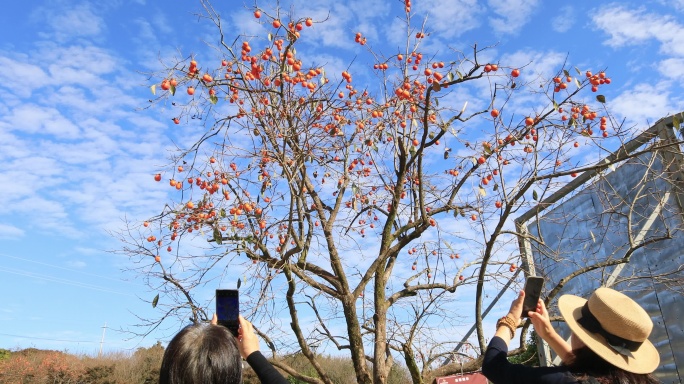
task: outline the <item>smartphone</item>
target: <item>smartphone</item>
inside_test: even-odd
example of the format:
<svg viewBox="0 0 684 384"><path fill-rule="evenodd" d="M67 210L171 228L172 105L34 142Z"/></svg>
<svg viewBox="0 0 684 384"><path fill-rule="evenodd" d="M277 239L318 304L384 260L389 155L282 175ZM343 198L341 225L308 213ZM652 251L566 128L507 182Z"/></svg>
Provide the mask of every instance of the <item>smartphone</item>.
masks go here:
<svg viewBox="0 0 684 384"><path fill-rule="evenodd" d="M233 335L237 336L239 324L238 317L240 312L239 309L239 293L237 289L216 289L216 312L219 324L229 329Z"/></svg>
<svg viewBox="0 0 684 384"><path fill-rule="evenodd" d="M528 317L528 311L536 311L537 305L540 298L544 281L544 277L530 276L526 280L525 289L524 287L525 294L524 303L523 301L522 317Z"/></svg>

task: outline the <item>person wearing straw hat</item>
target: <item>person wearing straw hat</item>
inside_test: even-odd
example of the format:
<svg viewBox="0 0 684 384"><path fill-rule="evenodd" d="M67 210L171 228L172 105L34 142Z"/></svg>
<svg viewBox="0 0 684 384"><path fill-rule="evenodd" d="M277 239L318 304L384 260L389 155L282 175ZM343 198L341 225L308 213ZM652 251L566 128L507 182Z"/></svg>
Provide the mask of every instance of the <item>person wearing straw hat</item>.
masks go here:
<svg viewBox="0 0 684 384"><path fill-rule="evenodd" d="M510 363L507 359L508 345L521 321L524 291L512 303L508 314L497 322L496 331L485 353L482 369L483 374L493 383L621 383L660 383L651 373L658 367L660 360L658 351L648 339L654 324L644 309L628 296L609 288L600 287L587 299L572 295L562 295L558 302L559 311L572 333L570 345L552 328L547 310L542 300L539 300L536 310L528 313L537 334L544 339L562 360L562 365L555 367L531 367Z"/></svg>

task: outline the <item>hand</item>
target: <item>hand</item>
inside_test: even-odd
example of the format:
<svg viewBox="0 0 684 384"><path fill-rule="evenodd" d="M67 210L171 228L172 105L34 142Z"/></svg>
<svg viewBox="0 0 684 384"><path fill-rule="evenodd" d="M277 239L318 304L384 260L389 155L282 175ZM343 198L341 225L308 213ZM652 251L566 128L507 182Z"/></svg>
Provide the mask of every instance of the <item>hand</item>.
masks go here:
<svg viewBox="0 0 684 384"><path fill-rule="evenodd" d="M548 312L543 301L540 299L537 304L536 311L530 311L529 313L530 319L534 327L537 334L543 339L548 342L549 337L555 333L555 331L551 324Z"/></svg>
<svg viewBox="0 0 684 384"><path fill-rule="evenodd" d="M254 352L259 351L259 340L257 336L254 331L252 324L248 321L240 314L239 318L238 341L238 347L240 351L242 357L246 359L248 356Z"/></svg>
<svg viewBox="0 0 684 384"><path fill-rule="evenodd" d="M509 312L507 316L513 319L516 323L516 327L520 325L521 321L522 309L525 295L524 291L520 291L517 298L512 302Z"/></svg>
<svg viewBox="0 0 684 384"><path fill-rule="evenodd" d="M251 353L260 350L259 345L259 341L256 334L254 332L252 324L243 317L240 314L238 320L240 325L238 329L237 343L241 356L246 359ZM212 325L218 325L218 319L216 314L214 314L210 323Z"/></svg>
<svg viewBox="0 0 684 384"><path fill-rule="evenodd" d="M560 336L551 325L548 312L543 301L539 300L535 311L529 311L530 320L534 326L536 332L551 348L561 359L563 363L567 364L573 360L574 356L571 345Z"/></svg>

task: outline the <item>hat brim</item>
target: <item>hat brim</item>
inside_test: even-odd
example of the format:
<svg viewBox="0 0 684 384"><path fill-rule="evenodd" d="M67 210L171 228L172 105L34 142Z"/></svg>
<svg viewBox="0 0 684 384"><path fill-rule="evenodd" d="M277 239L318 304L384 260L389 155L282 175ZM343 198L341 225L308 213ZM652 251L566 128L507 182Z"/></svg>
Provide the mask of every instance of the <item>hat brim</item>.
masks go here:
<svg viewBox="0 0 684 384"><path fill-rule="evenodd" d="M645 340L637 350L632 352L633 357L624 356L611 348L604 337L598 334L588 332L577 322L582 316L581 311L587 300L587 299L572 295L564 295L559 298L558 305L560 312L573 334L594 352L609 363L619 368L632 373L643 374L651 373L657 368L660 363L660 357L656 348L649 340Z"/></svg>

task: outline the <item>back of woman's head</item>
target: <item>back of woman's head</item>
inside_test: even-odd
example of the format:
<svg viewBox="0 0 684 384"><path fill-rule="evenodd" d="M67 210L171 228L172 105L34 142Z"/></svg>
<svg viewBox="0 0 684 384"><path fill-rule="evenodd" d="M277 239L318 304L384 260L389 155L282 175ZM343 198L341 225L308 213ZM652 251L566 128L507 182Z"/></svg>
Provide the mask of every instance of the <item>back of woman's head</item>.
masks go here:
<svg viewBox="0 0 684 384"><path fill-rule="evenodd" d="M212 325L192 325L181 330L171 341L165 351L160 372L159 384L240 384L242 380L242 363L239 351L234 337L229 330L222 326Z"/></svg>
<svg viewBox="0 0 684 384"><path fill-rule="evenodd" d="M583 347L573 350L573 357L567 365L574 376L580 379L586 379L588 375L596 378L599 383L622 384L654 384L660 382L650 374L637 374L623 370L609 363L587 347Z"/></svg>

